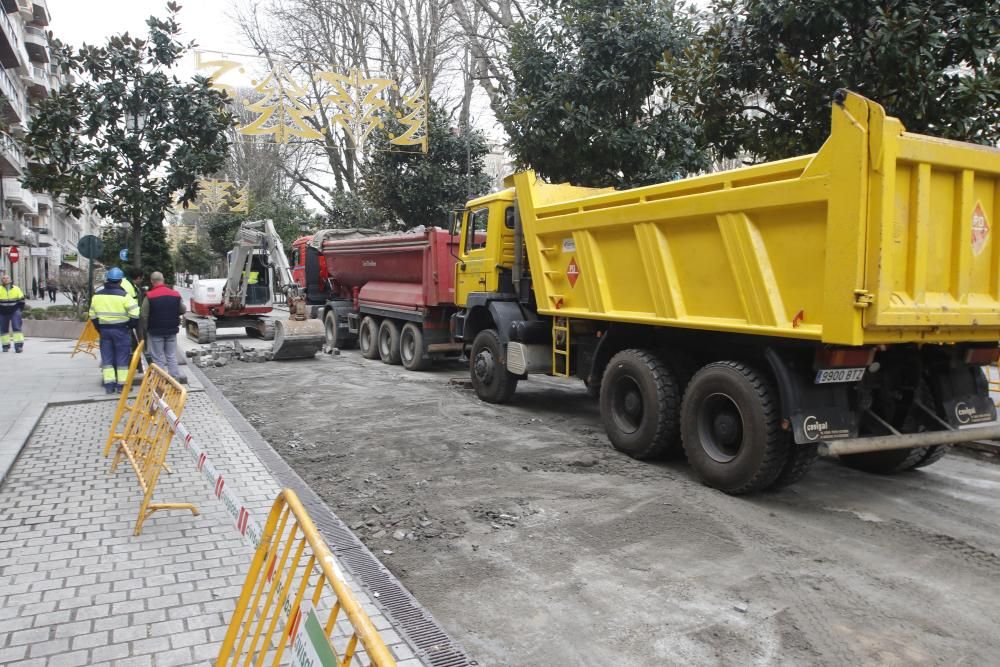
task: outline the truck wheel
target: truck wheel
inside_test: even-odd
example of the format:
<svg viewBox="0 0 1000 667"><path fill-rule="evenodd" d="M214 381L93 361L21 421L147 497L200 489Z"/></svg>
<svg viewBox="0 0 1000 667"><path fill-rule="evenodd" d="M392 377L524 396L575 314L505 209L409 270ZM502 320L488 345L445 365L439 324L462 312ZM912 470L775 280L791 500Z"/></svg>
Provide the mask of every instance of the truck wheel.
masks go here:
<svg viewBox="0 0 1000 667"><path fill-rule="evenodd" d="M499 335L496 330L488 329L478 333L473 342L470 355L470 372L472 385L478 397L487 403L503 403L508 401L515 392L519 378L506 370L505 359Z"/></svg>
<svg viewBox="0 0 1000 667"><path fill-rule="evenodd" d="M387 364L394 365L399 365L401 360L400 353L400 333L398 325L392 319L384 319L380 325L378 331L378 351L382 361Z"/></svg>
<svg viewBox="0 0 1000 667"><path fill-rule="evenodd" d="M692 467L705 484L733 495L755 492L773 484L783 470L789 457L790 435L782 430L778 393L766 376L746 364L734 361L723 361L706 365L692 377L685 393L681 410L681 429L684 450Z"/></svg>
<svg viewBox="0 0 1000 667"><path fill-rule="evenodd" d="M615 448L633 458L646 459L662 456L675 449L679 439L679 412L680 398L674 377L664 362L652 352L638 349L629 349L619 352L609 361L600 384L600 407L602 419L609 439Z"/></svg>
<svg viewBox="0 0 1000 667"><path fill-rule="evenodd" d="M324 318L324 323L325 337L327 345L332 348L345 349L352 349L357 342L357 338L345 333L342 329L337 326L336 312L331 310L327 312Z"/></svg>
<svg viewBox="0 0 1000 667"><path fill-rule="evenodd" d="M788 457L777 478L768 489L773 490L779 490L799 481L819 458L818 445L809 443L801 444L790 443Z"/></svg>
<svg viewBox="0 0 1000 667"><path fill-rule="evenodd" d="M404 325L400 334L399 353L404 368L411 371L420 371L425 369L431 364L425 353L424 339L422 331L418 325L411 322Z"/></svg>
<svg viewBox="0 0 1000 667"><path fill-rule="evenodd" d="M926 454L912 467L915 469L925 467L938 461L946 455L949 449L947 446L932 446L926 448Z"/></svg>
<svg viewBox="0 0 1000 667"><path fill-rule="evenodd" d="M361 321L358 339L361 353L364 358L369 359L377 359L379 356L378 343L378 336L379 324L378 320L370 316L365 316Z"/></svg>

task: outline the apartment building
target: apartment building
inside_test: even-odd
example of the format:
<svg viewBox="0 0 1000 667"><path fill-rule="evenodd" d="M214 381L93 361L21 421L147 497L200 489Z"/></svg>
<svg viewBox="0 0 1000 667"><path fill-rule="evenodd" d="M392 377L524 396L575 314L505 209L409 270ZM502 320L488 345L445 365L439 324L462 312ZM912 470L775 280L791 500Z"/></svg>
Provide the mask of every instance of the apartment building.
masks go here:
<svg viewBox="0 0 1000 667"><path fill-rule="evenodd" d="M51 193L29 191L21 185L20 179L27 171L28 161L20 147L20 140L27 133L35 102L59 90L65 79L51 57L47 32L50 17L46 0L0 0L0 247L0 269L13 272L15 282L28 289L35 278L40 282L58 278L59 271L82 266L76 244L80 237L89 233L99 233L100 219L88 207L80 217L71 216L61 209ZM11 245L18 246L20 260L12 266L7 252Z"/></svg>

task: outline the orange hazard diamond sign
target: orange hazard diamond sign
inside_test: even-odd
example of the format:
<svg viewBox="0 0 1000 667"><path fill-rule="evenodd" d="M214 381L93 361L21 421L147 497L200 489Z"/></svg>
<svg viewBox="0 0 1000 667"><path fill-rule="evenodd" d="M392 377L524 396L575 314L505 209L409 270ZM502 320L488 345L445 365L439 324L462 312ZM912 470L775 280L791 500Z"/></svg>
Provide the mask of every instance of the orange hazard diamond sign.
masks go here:
<svg viewBox="0 0 1000 667"><path fill-rule="evenodd" d="M971 242L974 255L979 255L982 251L987 241L990 230L990 226L983 208L981 202L977 202L975 209L973 211L971 223L972 229Z"/></svg>
<svg viewBox="0 0 1000 667"><path fill-rule="evenodd" d="M566 272L567 278L571 286L574 287L579 277L580 273L579 268L575 260L575 257L572 257L570 262L567 268Z"/></svg>

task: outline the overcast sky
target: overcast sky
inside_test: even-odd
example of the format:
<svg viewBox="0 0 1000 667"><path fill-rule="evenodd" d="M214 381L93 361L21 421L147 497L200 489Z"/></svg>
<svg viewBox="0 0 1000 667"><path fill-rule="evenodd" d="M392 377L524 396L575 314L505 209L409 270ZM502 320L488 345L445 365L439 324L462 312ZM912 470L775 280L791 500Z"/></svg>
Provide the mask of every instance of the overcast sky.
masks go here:
<svg viewBox="0 0 1000 667"><path fill-rule="evenodd" d="M51 22L49 28L59 40L78 46L84 43L103 44L109 36L127 31L131 34L145 36L148 32L144 21L151 15L166 16L166 0L48 0ZM179 21L184 32L184 41L194 40L202 48L219 50L246 51L245 47L241 47L238 31L228 16L233 6L232 0L177 0L181 8ZM179 74L188 75L194 72L193 56L189 56Z"/></svg>

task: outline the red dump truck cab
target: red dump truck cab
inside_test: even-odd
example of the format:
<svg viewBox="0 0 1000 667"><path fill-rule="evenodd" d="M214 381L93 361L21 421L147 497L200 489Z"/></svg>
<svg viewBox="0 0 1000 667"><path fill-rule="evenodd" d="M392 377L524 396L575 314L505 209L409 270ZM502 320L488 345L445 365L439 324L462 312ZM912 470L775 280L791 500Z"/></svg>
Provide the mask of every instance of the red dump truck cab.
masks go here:
<svg viewBox="0 0 1000 667"><path fill-rule="evenodd" d="M328 343L333 347L348 348L359 345L365 358L380 358L386 363L403 365L410 370L419 370L428 366L435 357L461 353L462 346L451 341L449 334L450 317L454 313L455 269L458 239L445 230L434 227L417 232L381 235L362 235L352 238L321 232L312 237L302 237L294 242L292 260L295 279L306 291L315 316L325 319Z"/></svg>

